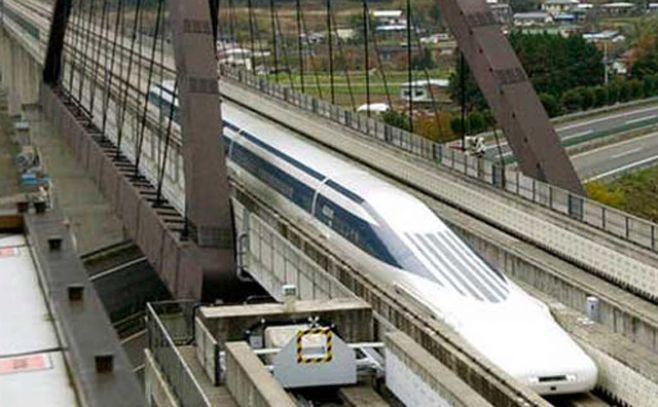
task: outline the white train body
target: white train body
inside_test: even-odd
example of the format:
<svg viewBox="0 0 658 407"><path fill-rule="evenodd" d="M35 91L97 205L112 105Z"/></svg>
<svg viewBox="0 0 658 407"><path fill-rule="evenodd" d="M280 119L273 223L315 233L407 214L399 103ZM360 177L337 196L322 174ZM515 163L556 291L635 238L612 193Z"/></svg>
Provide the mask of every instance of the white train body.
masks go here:
<svg viewBox="0 0 658 407"><path fill-rule="evenodd" d="M386 285L411 298L436 317L448 323L471 345L496 365L540 394L561 394L590 391L596 383L597 369L592 360L555 321L545 305L531 297L488 264L423 203L413 196L369 173L361 168L293 135L279 126L256 120L247 112L224 103L223 108L225 146L230 170L248 189L293 219L311 227L325 237L330 245Z"/></svg>

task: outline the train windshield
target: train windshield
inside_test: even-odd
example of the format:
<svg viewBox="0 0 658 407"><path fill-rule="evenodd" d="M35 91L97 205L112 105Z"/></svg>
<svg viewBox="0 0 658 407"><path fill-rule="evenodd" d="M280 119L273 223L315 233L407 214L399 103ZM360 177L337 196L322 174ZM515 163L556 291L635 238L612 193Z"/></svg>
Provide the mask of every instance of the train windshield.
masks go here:
<svg viewBox="0 0 658 407"><path fill-rule="evenodd" d="M498 302L505 299L509 291L504 277L479 256L476 252L459 238L448 228L432 233L396 232L373 210L367 210L377 220L379 225L375 229L375 233L389 254L392 260L387 263L464 295L482 301Z"/></svg>

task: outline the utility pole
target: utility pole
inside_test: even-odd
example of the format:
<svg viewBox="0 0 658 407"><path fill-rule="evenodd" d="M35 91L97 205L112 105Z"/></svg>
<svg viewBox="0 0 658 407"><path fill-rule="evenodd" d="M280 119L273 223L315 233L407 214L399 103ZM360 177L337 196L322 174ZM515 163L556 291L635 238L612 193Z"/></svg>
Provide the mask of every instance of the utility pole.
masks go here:
<svg viewBox="0 0 658 407"><path fill-rule="evenodd" d="M371 100L370 89L369 66L369 50L368 46L369 38L369 21L367 0L363 0L363 7L364 35L365 66L366 93L366 97L367 115L369 118L371 115Z"/></svg>
<svg viewBox="0 0 658 407"><path fill-rule="evenodd" d="M411 36L411 1L407 0L406 5L406 9L407 17L406 21L407 49L407 62L408 70L407 74L408 78L408 94L409 116L409 130L412 134L414 130L413 121L413 111L414 107L413 102L414 95L413 94L413 88L412 81L413 83L412 68L412 59Z"/></svg>
<svg viewBox="0 0 658 407"><path fill-rule="evenodd" d="M603 59L604 71L604 85L608 85L609 81L608 64L608 45L607 41L604 41L604 55Z"/></svg>

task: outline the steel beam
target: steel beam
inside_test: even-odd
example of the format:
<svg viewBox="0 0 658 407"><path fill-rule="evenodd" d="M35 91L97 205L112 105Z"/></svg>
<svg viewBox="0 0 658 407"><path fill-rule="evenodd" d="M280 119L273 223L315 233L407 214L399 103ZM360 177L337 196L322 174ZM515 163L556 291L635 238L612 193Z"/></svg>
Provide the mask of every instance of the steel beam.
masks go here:
<svg viewBox="0 0 658 407"><path fill-rule="evenodd" d="M446 23L452 32L488 104L492 110L510 145L524 174L578 194L583 194L583 188L570 160L560 143L557 135L524 69L503 33L501 28L484 0L437 0L439 8Z"/></svg>
<svg viewBox="0 0 658 407"><path fill-rule="evenodd" d="M45 64L44 62L43 79L44 83L51 85L56 85L61 77L62 71L62 58L66 29L71 11L72 4L71 0L56 0L54 8L48 45Z"/></svg>
<svg viewBox="0 0 658 407"><path fill-rule="evenodd" d="M222 139L218 136L222 133L222 123L215 44L209 0L170 0L169 4L181 111L182 147L184 163L187 216L190 227L190 237L198 246L197 261L202 270L204 298L213 298L216 290L223 291L229 280L236 275L233 220L230 205L228 180Z"/></svg>

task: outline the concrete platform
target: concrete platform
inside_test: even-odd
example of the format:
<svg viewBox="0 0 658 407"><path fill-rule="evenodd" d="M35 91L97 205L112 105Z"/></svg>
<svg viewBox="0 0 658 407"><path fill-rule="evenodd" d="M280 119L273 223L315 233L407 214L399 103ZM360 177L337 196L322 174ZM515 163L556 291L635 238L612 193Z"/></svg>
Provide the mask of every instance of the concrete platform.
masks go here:
<svg viewBox="0 0 658 407"><path fill-rule="evenodd" d="M104 198L100 191L74 156L64 138L54 132L53 128L38 108L24 112L31 129L33 143L38 149L45 169L52 181L55 203L69 220L71 229L75 236L78 254L82 254L126 240L122 224Z"/></svg>

